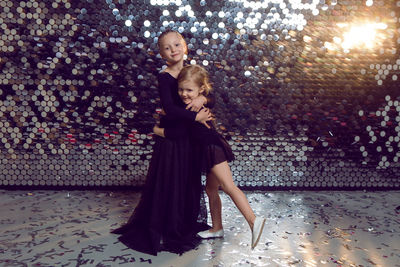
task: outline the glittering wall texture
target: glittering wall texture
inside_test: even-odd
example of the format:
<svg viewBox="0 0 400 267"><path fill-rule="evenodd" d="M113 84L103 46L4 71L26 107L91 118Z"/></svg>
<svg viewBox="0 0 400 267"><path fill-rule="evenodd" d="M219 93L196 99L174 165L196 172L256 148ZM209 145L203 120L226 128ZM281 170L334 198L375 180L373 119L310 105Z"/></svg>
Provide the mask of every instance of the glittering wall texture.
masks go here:
<svg viewBox="0 0 400 267"><path fill-rule="evenodd" d="M162 69L163 62L157 54L156 37L167 27L182 32L189 46L188 62L202 64L210 71L217 102L215 111L220 131L228 137L237 158L231 165L235 181L241 186L252 188L376 188L399 188L400 124L399 48L400 44L400 1L273 0L251 1L242 0L214 1L155 0L129 1L122 0L40 1L0 1L0 48L0 186L143 186L153 143L150 131L157 118L159 102L155 75Z"/></svg>

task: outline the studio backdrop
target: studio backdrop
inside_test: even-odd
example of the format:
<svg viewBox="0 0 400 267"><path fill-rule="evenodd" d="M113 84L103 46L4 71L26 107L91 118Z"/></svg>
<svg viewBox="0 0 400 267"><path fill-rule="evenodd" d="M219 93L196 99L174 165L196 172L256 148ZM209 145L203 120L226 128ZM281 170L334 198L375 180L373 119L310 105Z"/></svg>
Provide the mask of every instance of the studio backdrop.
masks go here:
<svg viewBox="0 0 400 267"><path fill-rule="evenodd" d="M218 130L229 140L237 159L231 164L234 180L243 188L264 189L300 188L304 189L361 188L388 189L399 188L400 158L400 1L388 0L373 1L307 0L265 0L257 1L235 0L224 1L146 0L137 1L119 0L43 1L0 1L0 186L5 188L18 186L67 187L143 186L151 156L153 140L151 130L157 120L160 107L156 76L164 64L157 52L157 38L163 30L173 29L182 33L189 46L187 64L200 64L209 71L216 101L215 113Z"/></svg>

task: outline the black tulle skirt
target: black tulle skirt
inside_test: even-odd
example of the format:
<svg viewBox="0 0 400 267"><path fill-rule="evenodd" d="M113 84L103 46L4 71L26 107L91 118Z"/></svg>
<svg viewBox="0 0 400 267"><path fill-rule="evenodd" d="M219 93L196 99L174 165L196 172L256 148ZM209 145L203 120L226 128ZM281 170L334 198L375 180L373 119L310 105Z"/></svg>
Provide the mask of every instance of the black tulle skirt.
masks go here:
<svg viewBox="0 0 400 267"><path fill-rule="evenodd" d="M202 241L196 236L197 232L202 231L208 228L204 202L202 202L203 192L201 181L201 175L193 165L193 147L188 138L172 140L155 136L156 139L145 185L142 193L141 200L126 224L111 233L120 234L119 240L127 246L138 251L154 255L163 250L181 254L196 247Z"/></svg>
<svg viewBox="0 0 400 267"><path fill-rule="evenodd" d="M208 129L206 130L202 129L201 133L194 142L194 154L201 173L208 174L212 168L214 166L225 161L230 162L234 160L234 155L230 146L223 136L214 129Z"/></svg>

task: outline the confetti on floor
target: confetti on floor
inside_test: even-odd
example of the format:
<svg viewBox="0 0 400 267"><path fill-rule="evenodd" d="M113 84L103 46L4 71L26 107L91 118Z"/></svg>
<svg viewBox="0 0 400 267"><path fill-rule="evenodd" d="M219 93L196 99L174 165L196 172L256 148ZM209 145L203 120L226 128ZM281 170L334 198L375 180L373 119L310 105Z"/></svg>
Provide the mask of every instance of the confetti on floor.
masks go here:
<svg viewBox="0 0 400 267"><path fill-rule="evenodd" d="M181 255L163 252L153 256L137 252L127 248L117 240L117 236L109 233L110 229L116 228L126 220L139 200L140 193L132 191L53 191L48 190L28 191L16 191L0 190L0 266L180 266L283 266L328 267L332 266L373 267L400 267L400 218L399 209L400 191L375 192L355 191L324 191L320 192L298 191L245 192L256 214L267 217L267 223L259 245L252 251L250 247L251 234L246 222L227 195L221 192L225 238L215 240L206 240L196 249Z"/></svg>

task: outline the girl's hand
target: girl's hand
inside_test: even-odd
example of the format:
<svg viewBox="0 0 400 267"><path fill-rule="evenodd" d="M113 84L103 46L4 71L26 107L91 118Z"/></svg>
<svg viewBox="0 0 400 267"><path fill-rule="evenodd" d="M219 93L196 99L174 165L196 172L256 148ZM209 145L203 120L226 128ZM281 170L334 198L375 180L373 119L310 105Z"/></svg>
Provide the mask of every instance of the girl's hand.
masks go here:
<svg viewBox="0 0 400 267"><path fill-rule="evenodd" d="M194 99L193 99L191 103L187 105L186 109L188 109L195 112L199 112L200 109L206 104L207 100L206 96L200 95L199 96Z"/></svg>
<svg viewBox="0 0 400 267"><path fill-rule="evenodd" d="M207 127L207 128L211 128L210 127L207 123L207 121L209 121L213 119L213 115L212 114L209 110L210 109L203 108L205 109L201 109L197 114L195 120L200 123L201 123Z"/></svg>
<svg viewBox="0 0 400 267"><path fill-rule="evenodd" d="M164 132L164 128L161 128L157 125L156 124L153 128L153 133L161 137L165 137Z"/></svg>

